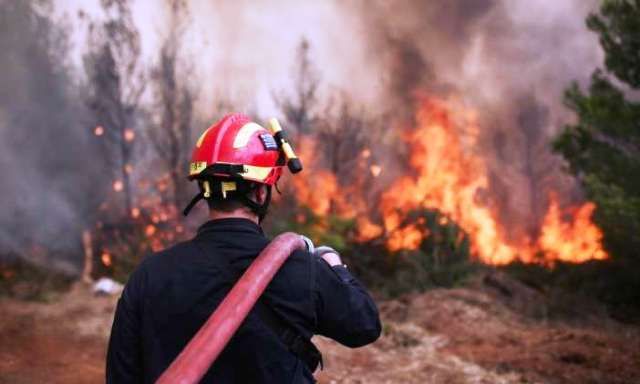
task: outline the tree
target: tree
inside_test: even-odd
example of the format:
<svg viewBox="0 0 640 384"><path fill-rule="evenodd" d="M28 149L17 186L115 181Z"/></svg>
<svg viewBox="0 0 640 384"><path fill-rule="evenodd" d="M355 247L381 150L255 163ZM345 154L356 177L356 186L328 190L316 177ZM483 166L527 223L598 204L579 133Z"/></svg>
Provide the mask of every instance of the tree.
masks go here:
<svg viewBox="0 0 640 384"><path fill-rule="evenodd" d="M90 22L88 44L89 50L84 57L84 64L90 90L87 105L95 117L96 135L102 136L109 164L116 170L114 189L123 192L125 212L129 216L132 206L131 174L133 167L132 161L135 137L138 129L135 119L139 110L141 96L144 90L143 71L140 61L140 35L134 23L128 0L102 0L101 4L105 11L106 20L98 25Z"/></svg>
<svg viewBox="0 0 640 384"><path fill-rule="evenodd" d="M160 51L159 63L152 73L153 88L158 119L150 125L149 136L158 156L163 163L169 175L169 179L172 185L173 201L176 207L184 204L186 183L184 178L186 166L190 154L193 111L193 106L195 99L195 93L188 79L190 72L190 68L186 68L187 73L179 74L180 63L178 59L181 49L181 40L188 16L188 10L184 1L178 0L171 0L169 4L170 14L168 33L163 42Z"/></svg>
<svg viewBox="0 0 640 384"><path fill-rule="evenodd" d="M598 203L595 219L604 232L604 244L615 258L629 258L638 261L637 250L640 246L640 103L629 100L619 86L614 84L609 75L615 76L617 80L634 90L640 89L640 0L608 0L603 3L599 13L591 14L587 20L587 27L597 33L606 56L606 71L599 69L592 75L592 81L587 93L583 92L577 84L573 84L565 93L565 103L577 114L578 120L575 124L567 125L554 142L554 149L567 160L571 172L579 177L589 198Z"/></svg>
<svg viewBox="0 0 640 384"><path fill-rule="evenodd" d="M319 76L309 57L310 45L306 39L302 39L298 46L296 54L296 63L294 71L293 83L294 93L292 97L280 97L274 96L276 102L282 111L289 125L293 127L298 134L307 134L312 131L315 121L315 110L318 104L317 93L319 82Z"/></svg>
<svg viewBox="0 0 640 384"><path fill-rule="evenodd" d="M594 219L604 233L604 244L612 259L608 262L576 268L579 273L559 268L555 279L601 299L609 305L615 317L630 321L640 320L640 282L636 276L640 261L637 250L640 246L640 102L631 100L624 92L640 90L640 0L609 0L602 3L599 13L591 14L587 20L587 27L598 34L605 53L605 69L596 70L586 93L575 83L565 92L565 104L577 114L577 122L567 125L554 141L554 150L562 155L567 161L570 171L579 178L588 197L597 204Z"/></svg>
<svg viewBox="0 0 640 384"><path fill-rule="evenodd" d="M529 225L527 230L530 240L539 238L539 233L546 209L550 178L554 175L548 170L553 169L554 163L557 159L548 151L548 145L549 137L544 134L544 128L549 122L549 110L543 106L532 96L527 96L519 100L519 105L522 105L517 116L517 120L522 136L522 161L521 172L526 178L528 185Z"/></svg>
<svg viewBox="0 0 640 384"><path fill-rule="evenodd" d="M2 171L0 211L0 253L10 250L24 254L36 244L45 245L48 250L61 250L64 255L77 255L80 231L92 220L104 191L94 187L102 170L100 162L90 161L93 150L89 136L81 124L85 113L67 60L69 56L68 43L69 28L52 17L53 6L50 1L0 1L0 66L3 70L0 74L0 167Z"/></svg>

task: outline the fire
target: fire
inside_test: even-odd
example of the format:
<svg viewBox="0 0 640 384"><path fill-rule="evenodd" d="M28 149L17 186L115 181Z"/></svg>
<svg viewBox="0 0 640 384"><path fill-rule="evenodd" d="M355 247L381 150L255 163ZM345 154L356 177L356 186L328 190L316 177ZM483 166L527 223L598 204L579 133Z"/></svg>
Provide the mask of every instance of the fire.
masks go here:
<svg viewBox="0 0 640 384"><path fill-rule="evenodd" d="M357 220L357 229L358 233L357 238L360 241L367 241L378 237L382 235L384 231L383 227L371 222L367 217L359 217Z"/></svg>
<svg viewBox="0 0 640 384"><path fill-rule="evenodd" d="M124 186L123 182L121 180L118 180L114 181L112 186L114 191L116 192L120 192L123 190Z"/></svg>
<svg viewBox="0 0 640 384"><path fill-rule="evenodd" d="M146 226L145 230L145 234L147 237L151 237L152 236L156 233L156 227L153 225L150 224Z"/></svg>
<svg viewBox="0 0 640 384"><path fill-rule="evenodd" d="M579 206L562 208L555 196L550 196L547 214L540 225L538 238L530 238L525 234L517 234L510 226L500 222L496 202L491 200L488 168L483 158L476 153L481 132L476 113L455 100L441 100L424 96L415 115L415 125L405 127L403 137L408 149L410 172L395 179L381 194L379 202L379 221L375 219L374 207L365 197L367 179L378 181L383 169L381 165L372 163L372 151L367 148L358 153L359 178L346 183L338 180L336 175L321 166L316 144L311 136L302 136L298 141L298 150L308 172L292 179L297 201L311 210L313 214L321 218L333 215L348 219L355 219L356 227L354 239L362 242L382 238L390 252L418 249L430 234L422 219L407 219L412 211L426 209L439 211L437 222L441 227L454 223L468 235L471 254L483 263L501 265L516 261L552 265L555 261L576 262L608 258L601 245L602 233L590 219L596 206L588 202ZM295 219L300 223L305 222L308 218L300 212ZM325 230L327 226L320 221L319 230Z"/></svg>
<svg viewBox="0 0 640 384"><path fill-rule="evenodd" d="M121 215L121 210L113 210L121 201L107 199L100 204L101 211L104 216L94 224L94 237L100 249L96 252L101 263L108 267L121 263L127 267L121 268L116 268L115 272L120 273L125 272L128 266L135 265L148 253L158 251L178 241L184 240L192 235L194 228L181 222L180 211L170 197L158 190L157 184L166 182L167 174L158 176L152 175L145 178L138 178L134 180L135 191L137 195L134 204L126 215ZM124 190L125 185L122 179L116 179L112 184L112 198Z"/></svg>
<svg viewBox="0 0 640 384"><path fill-rule="evenodd" d="M387 248L393 252L403 249L414 250L419 247L424 237L428 235L428 231L423 232L414 223L405 227L396 230L390 233L387 242Z"/></svg>
<svg viewBox="0 0 640 384"><path fill-rule="evenodd" d="M128 128L124 130L123 138L124 136L125 141L130 142L132 142L135 138L135 133L132 129Z"/></svg>
<svg viewBox="0 0 640 384"><path fill-rule="evenodd" d="M291 178L296 195L296 199L306 205L316 216L326 216L331 213L338 213L346 217L354 217L355 213L343 197L345 193L344 189L341 190L336 175L327 170L317 167L316 150L316 144L308 137L302 137L298 145L298 151L305 164L307 170L307 175L314 175L309 177L295 177Z"/></svg>
<svg viewBox="0 0 640 384"><path fill-rule="evenodd" d="M370 166L370 171L373 177L378 177L382 171L382 167L374 164Z"/></svg>
<svg viewBox="0 0 640 384"><path fill-rule="evenodd" d="M489 187L487 168L482 158L472 153L477 144L479 129L475 114L454 102L425 98L417 113L416 120L417 126L407 132L405 139L411 151L410 164L414 171L411 176L401 177L382 195L381 206L384 227L388 235L387 244L388 250L416 249L427 233L422 233L414 224L402 225L402 219L409 211L422 208L438 210L447 218L457 223L470 237L472 253L481 261L490 264L505 264L518 260L525 262L537 262L536 255L543 253L545 264L558 260L573 262L581 262L592 259L603 259L607 257L601 246L601 232L590 220L595 205L587 203L579 207L567 209L566 221L562 219L557 201L552 199L538 239L507 239L508 230L497 219L497 213L490 203L482 201L481 196Z"/></svg>
<svg viewBox="0 0 640 384"><path fill-rule="evenodd" d="M588 203L576 208L571 208L565 213L574 219L570 221L562 221L562 214L555 196L551 196L551 202L547 213L539 240L539 247L545 251L545 259L550 260L557 260L580 263L592 259L600 260L608 258L601 246L602 231L590 221L596 206L592 203Z"/></svg>
<svg viewBox="0 0 640 384"><path fill-rule="evenodd" d="M103 252L101 255L101 260L104 266L109 267L112 265L112 256L107 252Z"/></svg>

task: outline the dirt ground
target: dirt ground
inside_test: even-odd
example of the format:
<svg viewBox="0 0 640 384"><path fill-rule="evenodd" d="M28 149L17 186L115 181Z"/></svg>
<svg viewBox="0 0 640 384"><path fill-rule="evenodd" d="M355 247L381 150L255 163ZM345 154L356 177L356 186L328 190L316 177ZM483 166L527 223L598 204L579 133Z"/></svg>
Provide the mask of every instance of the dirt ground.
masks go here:
<svg viewBox="0 0 640 384"><path fill-rule="evenodd" d="M538 314L534 316L489 289L441 289L380 303L384 326L384 335L371 346L352 350L320 337L316 340L324 355L325 369L315 375L320 383L635 383L640 383L640 330L637 326L623 325L601 317L580 319L576 321L552 321ZM12 299L0 299L0 383L103 383L105 350L116 297L92 296L87 288L78 285L70 292L48 303L25 302ZM526 298L530 306L537 298Z"/></svg>

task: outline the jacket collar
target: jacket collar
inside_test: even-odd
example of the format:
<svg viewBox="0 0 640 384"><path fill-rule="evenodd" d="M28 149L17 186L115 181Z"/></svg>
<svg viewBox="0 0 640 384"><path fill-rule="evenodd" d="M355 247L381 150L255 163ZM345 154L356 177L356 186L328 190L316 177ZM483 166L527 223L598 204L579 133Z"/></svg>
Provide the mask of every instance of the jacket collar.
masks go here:
<svg viewBox="0 0 640 384"><path fill-rule="evenodd" d="M225 218L221 219L210 220L200 226L197 232L198 236L208 232L247 232L264 235L262 228L257 224L249 219L241 218Z"/></svg>

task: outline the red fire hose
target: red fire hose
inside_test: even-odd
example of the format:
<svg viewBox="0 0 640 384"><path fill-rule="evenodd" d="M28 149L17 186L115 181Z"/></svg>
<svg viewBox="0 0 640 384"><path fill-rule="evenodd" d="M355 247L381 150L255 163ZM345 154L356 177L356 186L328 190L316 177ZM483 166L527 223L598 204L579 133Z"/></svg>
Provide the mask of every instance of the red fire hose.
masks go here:
<svg viewBox="0 0 640 384"><path fill-rule="evenodd" d="M188 384L197 383L205 374L229 341L276 273L289 256L296 250L305 248L305 242L301 236L291 232L287 232L276 237L257 257L202 327L168 368L157 380L155 384Z"/></svg>

